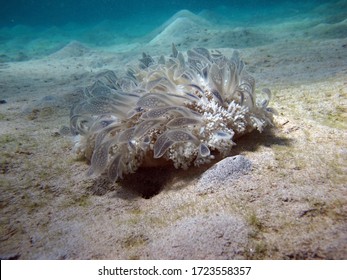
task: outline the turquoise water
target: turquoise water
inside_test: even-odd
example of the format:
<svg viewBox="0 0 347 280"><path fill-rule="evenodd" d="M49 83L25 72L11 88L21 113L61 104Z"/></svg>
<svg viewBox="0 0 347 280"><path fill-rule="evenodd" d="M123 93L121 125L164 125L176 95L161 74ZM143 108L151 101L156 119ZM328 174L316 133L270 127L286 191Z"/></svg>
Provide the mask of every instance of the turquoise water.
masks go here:
<svg viewBox="0 0 347 280"><path fill-rule="evenodd" d="M330 30L322 32L313 32L311 36L329 38L339 38L347 37L347 32L345 26L347 15L347 1L290 1L255 0L249 1L225 1L177 0L167 1L151 0L147 1L135 0L92 0L88 1L50 0L16 0L1 2L0 17L0 62L24 60L40 57L55 52L72 40L76 40L92 47L105 47L120 44L129 44L141 41L143 37L151 35L176 13L182 10L188 10L211 23L216 28L244 28L262 26L287 26L286 32L290 33L290 29L302 30L312 28L322 24L335 25L343 24ZM216 43L213 47L225 47Z"/></svg>
<svg viewBox="0 0 347 280"><path fill-rule="evenodd" d="M229 8L234 12L222 14L225 16L245 16L250 15L254 17L260 16L262 19L274 17L291 16L310 11L313 8L326 3L338 3L344 1L323 1L325 0L298 1L250 0L252 1L220 0L173 0L169 1L153 0L81 0L77 1L65 0L16 0L12 1L2 1L0 13L0 24L5 26L22 24L27 25L38 25L42 26L63 25L74 22L82 25L86 24L95 23L105 20L114 20L127 22L130 19L134 21L147 22L154 24L182 9L187 9L195 13L198 13L203 10L215 10L223 6ZM339 12L340 8L335 11Z"/></svg>

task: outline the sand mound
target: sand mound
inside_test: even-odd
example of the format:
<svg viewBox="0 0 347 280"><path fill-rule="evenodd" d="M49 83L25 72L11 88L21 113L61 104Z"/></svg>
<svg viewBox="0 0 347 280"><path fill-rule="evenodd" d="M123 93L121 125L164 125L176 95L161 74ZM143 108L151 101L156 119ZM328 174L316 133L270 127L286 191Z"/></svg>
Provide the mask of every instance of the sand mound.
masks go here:
<svg viewBox="0 0 347 280"><path fill-rule="evenodd" d="M239 178L251 170L251 162L243 156L239 155L232 157L228 157L217 163L205 172L203 174L199 180L196 188L199 193L207 193L217 191L221 188L221 185L229 184L233 181Z"/></svg>
<svg viewBox="0 0 347 280"><path fill-rule="evenodd" d="M79 57L83 56L91 51L90 49L85 46L81 43L77 41L73 41L69 43L61 49L49 56L56 59L61 59L75 57Z"/></svg>
<svg viewBox="0 0 347 280"><path fill-rule="evenodd" d="M177 13L166 22L159 28L152 33L152 38L147 45L150 47L154 47L169 48L172 42L173 42L182 49L185 49L195 47L204 47L208 48L221 47L241 48L257 46L267 44L273 42L272 37L259 30L252 28L244 28L236 27L231 29L230 26L224 27L219 25L217 20L214 18L214 24L200 16L194 14L188 11L184 10Z"/></svg>
<svg viewBox="0 0 347 280"><path fill-rule="evenodd" d="M329 39L342 38L347 38L347 19L343 20L343 21L335 23L320 23L313 27L309 33L313 36L318 37Z"/></svg>
<svg viewBox="0 0 347 280"><path fill-rule="evenodd" d="M206 27L211 27L210 23L202 18L186 10L182 10L173 16L161 26L155 30L151 34L152 38L149 43L149 46L160 46L166 48L170 46L172 42L179 46L181 45L186 46L192 46L194 42L199 42L203 34L207 31Z"/></svg>

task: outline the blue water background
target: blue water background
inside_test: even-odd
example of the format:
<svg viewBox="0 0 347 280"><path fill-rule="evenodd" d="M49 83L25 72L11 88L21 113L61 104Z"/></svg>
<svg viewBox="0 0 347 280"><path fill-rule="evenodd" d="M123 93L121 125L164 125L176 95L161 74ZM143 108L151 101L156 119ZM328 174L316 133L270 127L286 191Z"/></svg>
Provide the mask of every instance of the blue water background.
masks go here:
<svg viewBox="0 0 347 280"><path fill-rule="evenodd" d="M306 12L315 7L328 2L337 3L342 1L330 1L322 0L300 1L252 0L247 1L237 0L173 0L169 1L155 0L81 0L77 1L69 0L1 0L0 21L1 26L8 26L21 24L35 26L41 26L64 25L69 23L90 24L105 20L114 20L128 22L128 19L141 22L146 22L154 25L178 11L184 9L197 13L203 10L214 10L220 7L230 7L233 12L221 16L235 17L241 19L251 15L264 20L276 17L287 17Z"/></svg>
<svg viewBox="0 0 347 280"><path fill-rule="evenodd" d="M306 26L314 26L318 24L332 24L342 22L347 19L347 1L343 0L330 1L324 0L296 1L254 0L249 1L235 0L173 0L169 1L157 0L57 0L0 0L0 62L38 57L54 52L72 40L77 40L92 47L131 43L154 31L179 11L185 9L203 17L217 26L221 24L230 26L230 29L238 27L244 28L257 26L263 24L273 24L280 25L295 20L308 22ZM329 37L347 37L347 32L341 27L338 33L330 32Z"/></svg>

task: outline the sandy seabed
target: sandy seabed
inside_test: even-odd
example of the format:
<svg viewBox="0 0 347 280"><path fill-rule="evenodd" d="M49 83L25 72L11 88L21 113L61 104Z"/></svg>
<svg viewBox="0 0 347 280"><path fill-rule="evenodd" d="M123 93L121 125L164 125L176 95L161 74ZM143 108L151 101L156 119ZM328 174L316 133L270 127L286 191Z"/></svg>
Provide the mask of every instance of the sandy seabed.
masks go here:
<svg viewBox="0 0 347 280"><path fill-rule="evenodd" d="M302 32L286 31L273 29L271 39L266 34L265 29L223 29L215 27L202 28L198 16L184 12L176 15L153 34L139 43L111 46L106 49L90 48L78 42L72 42L53 54L33 60L0 63L0 124L0 259L347 259L347 37L333 38L330 34L347 27L345 22L329 26L317 26ZM222 182L205 188L200 179L211 165L186 170L177 170L173 168L142 169L113 185L104 180L87 177L88 164L76 158L71 137L62 137L58 132L61 126L69 124L69 108L79 98L76 89L90 85L98 72L108 69L124 72L126 63L141 57L142 50L152 55L169 54L172 41L184 52L189 48L199 46L212 48L218 39L220 43L220 51L229 56L235 48L239 50L249 72L255 77L258 89L269 87L274 94L270 106L278 111L274 126L261 133L254 132L239 139L230 156L241 155L252 163L251 169L240 177L231 175ZM181 34L182 24L193 31ZM317 40L316 34L327 34Z"/></svg>

